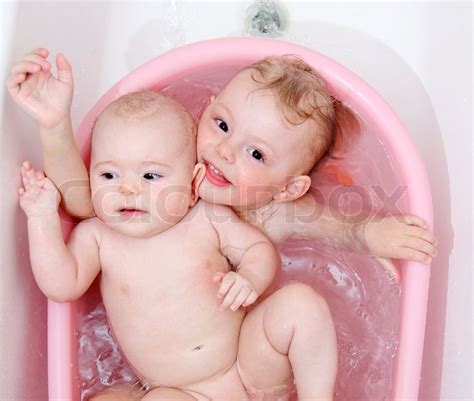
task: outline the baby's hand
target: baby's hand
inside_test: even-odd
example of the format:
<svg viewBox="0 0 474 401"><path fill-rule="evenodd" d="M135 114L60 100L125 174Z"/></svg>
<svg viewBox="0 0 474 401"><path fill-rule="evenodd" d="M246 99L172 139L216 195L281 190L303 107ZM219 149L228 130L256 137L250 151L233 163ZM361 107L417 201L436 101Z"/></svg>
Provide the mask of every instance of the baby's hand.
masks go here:
<svg viewBox="0 0 474 401"><path fill-rule="evenodd" d="M217 295L218 299L223 299L220 310L223 311L230 307L233 312L241 306L248 306L254 303L258 297L258 293L248 279L236 272L231 271L227 273L216 273L213 278L213 281L217 283L221 282Z"/></svg>
<svg viewBox="0 0 474 401"><path fill-rule="evenodd" d="M437 242L433 234L429 232L423 220L418 217L409 215L394 216L373 220L366 223L363 233L363 240L371 254L377 257L407 259L425 263L430 263L432 258L437 254L436 248Z"/></svg>
<svg viewBox="0 0 474 401"><path fill-rule="evenodd" d="M51 73L51 66L47 59L49 53L48 50L40 48L26 54L22 60L13 66L11 74L6 83L9 92L17 104L39 123L41 127L52 129L57 127L67 119L70 113L74 86L71 67L66 58L60 52L56 57L57 79Z"/></svg>
<svg viewBox="0 0 474 401"><path fill-rule="evenodd" d="M21 174L23 185L24 186L18 189L20 206L28 217L49 215L49 214L57 212L60 200L60 196L58 191L54 185L49 179L45 177L43 172L34 170L31 166L29 162L24 162L21 168Z"/></svg>

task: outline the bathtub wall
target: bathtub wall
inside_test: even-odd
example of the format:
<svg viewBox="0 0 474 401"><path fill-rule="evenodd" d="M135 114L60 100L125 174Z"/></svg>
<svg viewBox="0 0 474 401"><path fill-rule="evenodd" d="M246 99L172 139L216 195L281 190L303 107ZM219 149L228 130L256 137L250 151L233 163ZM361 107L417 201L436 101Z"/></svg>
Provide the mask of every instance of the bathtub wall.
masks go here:
<svg viewBox="0 0 474 401"><path fill-rule="evenodd" d="M433 262L424 361L419 400L467 401L472 399L472 215L472 78L472 5L468 2L356 2L282 2L286 8L289 25L282 38L311 47L339 61L365 79L391 104L412 133L431 179L434 203L435 231L440 243L438 257ZM0 78L4 83L12 62L31 49L44 45L54 53L62 50L74 66L76 88L72 119L75 126L103 92L133 68L170 48L202 39L244 35L246 2L161 1L157 2L36 2L1 2L2 32ZM1 100L2 104L2 188L0 292L0 347L2 354L0 381L0 400L46 400L46 302L34 282L29 268L25 220L17 206L16 189L19 184L18 168L22 160L28 159L41 166L41 154L35 124L12 103L2 84Z"/></svg>

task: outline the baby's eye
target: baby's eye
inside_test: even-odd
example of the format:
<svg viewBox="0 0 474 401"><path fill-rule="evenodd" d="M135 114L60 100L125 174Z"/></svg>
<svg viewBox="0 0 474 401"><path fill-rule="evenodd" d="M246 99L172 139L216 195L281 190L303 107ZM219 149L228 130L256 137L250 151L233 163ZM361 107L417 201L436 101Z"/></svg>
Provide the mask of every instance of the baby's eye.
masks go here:
<svg viewBox="0 0 474 401"><path fill-rule="evenodd" d="M258 149L254 148L250 148L249 147L248 152L254 159L258 161L263 162L265 161L265 157L263 152Z"/></svg>
<svg viewBox="0 0 474 401"><path fill-rule="evenodd" d="M101 174L101 177L105 178L107 180L111 180L118 177L118 174L111 172L106 172Z"/></svg>
<svg viewBox="0 0 474 401"><path fill-rule="evenodd" d="M162 177L162 176L156 173L146 173L142 176L147 180L156 180Z"/></svg>
<svg viewBox="0 0 474 401"><path fill-rule="evenodd" d="M228 126L226 122L222 120L218 119L215 119L216 123L221 130L225 132L228 132Z"/></svg>

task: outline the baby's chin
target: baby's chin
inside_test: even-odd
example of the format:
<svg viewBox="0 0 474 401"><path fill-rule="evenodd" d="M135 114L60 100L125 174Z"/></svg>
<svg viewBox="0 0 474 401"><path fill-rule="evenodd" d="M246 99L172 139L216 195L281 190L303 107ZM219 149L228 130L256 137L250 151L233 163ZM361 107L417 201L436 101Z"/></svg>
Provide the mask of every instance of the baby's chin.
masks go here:
<svg viewBox="0 0 474 401"><path fill-rule="evenodd" d="M110 229L122 235L133 238L148 238L156 235L168 229L172 225L161 225L145 223L110 223L104 222Z"/></svg>
<svg viewBox="0 0 474 401"><path fill-rule="evenodd" d="M205 178L199 187L199 199L201 199L208 203L213 204L224 205L232 207L233 205L231 194L228 188L227 190L220 188L218 188L208 183Z"/></svg>
<svg viewBox="0 0 474 401"><path fill-rule="evenodd" d="M223 187L219 188L209 183L205 179L199 187L199 198L209 203L213 204L229 206L235 210L246 210L255 209L267 205L273 198L269 191L265 192L258 196L258 194L248 193L242 190L244 194L239 194L239 188L233 186Z"/></svg>
<svg viewBox="0 0 474 401"><path fill-rule="evenodd" d="M146 238L154 236L168 229L177 223L173 221L164 221L160 219L153 218L149 215L146 214L136 217L125 218L121 216L117 218L106 217L98 215L98 219L111 230L124 236L135 238Z"/></svg>

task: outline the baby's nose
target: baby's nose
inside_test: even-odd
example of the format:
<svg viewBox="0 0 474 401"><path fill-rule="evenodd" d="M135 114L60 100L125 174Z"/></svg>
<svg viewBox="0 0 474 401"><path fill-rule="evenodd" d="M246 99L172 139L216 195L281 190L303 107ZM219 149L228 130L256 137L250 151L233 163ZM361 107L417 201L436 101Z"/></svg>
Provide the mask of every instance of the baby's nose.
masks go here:
<svg viewBox="0 0 474 401"><path fill-rule="evenodd" d="M140 181L138 180L129 179L127 180L123 180L121 183L120 188L120 192L126 195L136 195L140 193Z"/></svg>
<svg viewBox="0 0 474 401"><path fill-rule="evenodd" d="M220 143L216 146L216 150L219 156L223 159L232 164L235 160L233 146L228 140L225 140Z"/></svg>

